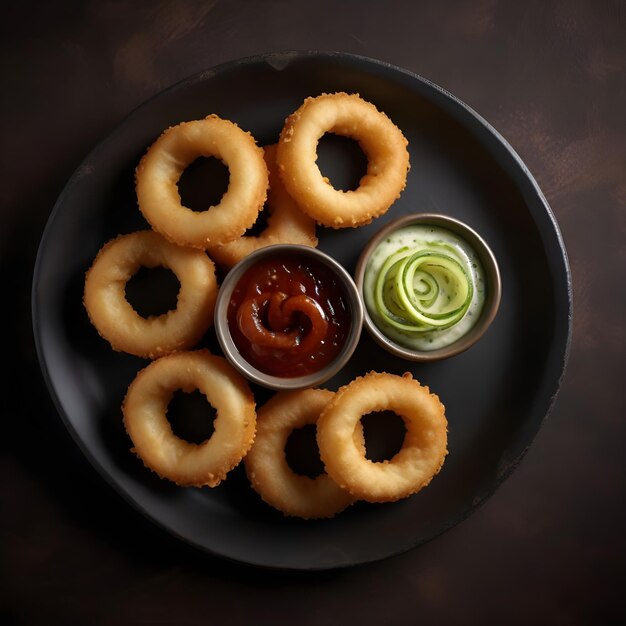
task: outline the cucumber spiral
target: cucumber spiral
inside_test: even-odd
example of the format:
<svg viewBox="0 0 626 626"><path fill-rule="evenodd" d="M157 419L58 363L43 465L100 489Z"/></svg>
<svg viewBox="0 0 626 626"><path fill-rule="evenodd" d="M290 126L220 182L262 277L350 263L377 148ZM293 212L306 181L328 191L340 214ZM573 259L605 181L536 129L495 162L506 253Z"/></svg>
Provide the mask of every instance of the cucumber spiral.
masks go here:
<svg viewBox="0 0 626 626"><path fill-rule="evenodd" d="M383 322L404 333L413 334L448 328L459 322L467 313L472 301L474 287L470 270L463 265L455 250L444 245L427 249L402 248L388 258L383 264L376 277L374 285L374 299L376 310Z"/></svg>

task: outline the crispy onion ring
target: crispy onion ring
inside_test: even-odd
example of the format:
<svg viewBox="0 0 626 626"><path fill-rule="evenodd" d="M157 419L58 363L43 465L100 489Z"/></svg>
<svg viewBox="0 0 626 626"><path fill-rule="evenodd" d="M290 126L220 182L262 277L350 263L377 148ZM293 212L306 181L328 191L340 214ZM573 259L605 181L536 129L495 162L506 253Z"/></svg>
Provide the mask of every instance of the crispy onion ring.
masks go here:
<svg viewBox="0 0 626 626"><path fill-rule="evenodd" d="M217 290L214 265L204 252L171 244L154 231L139 231L125 235L120 235L103 246L86 275L83 301L90 319L102 337L108 341L114 350L126 352L141 357L153 359L176 350L188 349L197 343L212 323ZM126 298L125 289L126 283L142 266L147 268L164 267L170 269L176 276L180 283L176 309L158 316L142 317L134 310Z"/></svg>
<svg viewBox="0 0 626 626"><path fill-rule="evenodd" d="M206 349L192 352L180 352L158 359L139 372L129 388L122 406L125 427L134 445L133 450L146 466L160 476L183 486L217 486L227 473L241 461L254 440L256 418L254 398L247 383L224 358L212 355ZM174 435L167 417L167 408L174 392L179 389L189 392L199 389L217 412L214 423L215 429L213 435L200 445L187 442Z"/></svg>
<svg viewBox="0 0 626 626"><path fill-rule="evenodd" d="M287 440L292 431L309 424L315 424L321 412L334 395L331 391L320 389L308 389L296 391L279 392L258 411L256 437L253 445L244 460L247 475L253 487L265 502L287 515L307 519L330 518L354 502L354 497L341 488L325 473L313 478L294 473L288 465L284 452ZM353 433L353 445L364 452L364 442L362 429L359 423Z"/></svg>
<svg viewBox="0 0 626 626"><path fill-rule="evenodd" d="M335 228L356 227L370 222L387 211L405 187L409 163L407 141L402 133L384 113L378 111L374 105L361 99L357 94L335 93L306 99L303 105L287 119L279 139L277 161L281 177L288 192L302 209L320 224ZM333 188L316 165L318 140L328 132L350 137L358 141L368 160L367 172L356 191L344 191Z"/></svg>
<svg viewBox="0 0 626 626"><path fill-rule="evenodd" d="M317 437L321 457L327 472L337 483L358 498L371 502L395 501L417 492L428 484L441 468L447 453L447 422L443 407L438 397L422 386L408 373L401 377L385 373L371 372L363 377L359 377L339 390L323 411L318 422ZM404 419L407 430L402 448L391 460L380 463L369 461L354 443L352 436L356 425L364 414L385 410L392 410Z"/></svg>
<svg viewBox="0 0 626 626"><path fill-rule="evenodd" d="M204 119L182 123L166 130L147 151L136 169L136 190L140 210L151 226L169 240L178 244L202 249L236 239L253 225L265 201L268 184L268 175L262 149L257 146L251 134L242 130L232 122L211 115ZM181 204L177 184L183 172L196 158L211 156L221 159L228 167L230 175L229 186L220 203L202 212L195 212Z"/></svg>
<svg viewBox="0 0 626 626"><path fill-rule="evenodd" d="M256 250L270 245L281 244L297 244L317 247L316 226L315 221L303 212L287 192L278 174L276 162L276 144L264 147L265 160L269 174L269 187L267 195L267 210L269 214L267 221L267 226L259 236L243 236L231 242L218 246L211 246L207 249L212 258L223 266L229 268Z"/></svg>

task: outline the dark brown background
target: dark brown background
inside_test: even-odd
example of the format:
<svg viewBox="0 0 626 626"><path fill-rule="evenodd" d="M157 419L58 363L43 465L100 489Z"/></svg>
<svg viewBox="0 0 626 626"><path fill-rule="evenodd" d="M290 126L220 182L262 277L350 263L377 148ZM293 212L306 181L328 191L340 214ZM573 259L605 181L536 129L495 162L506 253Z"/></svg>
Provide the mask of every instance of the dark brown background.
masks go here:
<svg viewBox="0 0 626 626"><path fill-rule="evenodd" d="M4 360L10 371L3 377L0 476L1 495L0 624L194 624L198 623L407 624L614 624L625 620L626 550L626 416L624 396L626 237L626 2L558 1L384 2L380 0L127 2L108 0L70 3L3 2L1 26L1 229ZM58 193L84 155L136 105L169 85L197 71L237 57L291 49L340 50L386 60L433 80L472 106L508 139L535 175L559 221L570 256L575 292L574 337L569 367L558 401L521 466L483 507L467 521L428 544L405 555L355 570L311 575L264 572L237 566L196 553L153 527L108 487L81 455L57 417L40 376L30 329L29 290L37 243Z"/></svg>

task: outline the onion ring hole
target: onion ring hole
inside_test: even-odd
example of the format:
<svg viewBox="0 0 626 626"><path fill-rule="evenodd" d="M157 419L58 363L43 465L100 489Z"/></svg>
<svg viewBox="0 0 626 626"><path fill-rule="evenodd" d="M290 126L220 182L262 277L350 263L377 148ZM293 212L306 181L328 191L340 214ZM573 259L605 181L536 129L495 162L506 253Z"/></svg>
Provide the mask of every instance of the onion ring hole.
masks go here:
<svg viewBox="0 0 626 626"><path fill-rule="evenodd" d="M229 185L229 171L227 166L220 160L214 157L199 157L183 171L177 185L182 205L196 212L203 212L210 206L215 206L219 204Z"/></svg>
<svg viewBox="0 0 626 626"><path fill-rule="evenodd" d="M161 267L149 268L141 266L138 270L127 282L125 288L126 298L134 310L145 319L175 310L177 306L177 299L180 289L180 282L174 273L169 268Z"/></svg>
<svg viewBox="0 0 626 626"><path fill-rule="evenodd" d="M402 448L407 430L403 418L392 411L371 412L361 418L365 441L366 451L365 458L373 462L384 462L392 459Z"/></svg>
<svg viewBox="0 0 626 626"><path fill-rule="evenodd" d="M214 422L217 413L215 409L207 400L206 396L198 390L187 392L180 389L174 392L168 406L166 416L174 434L185 441L199 445L208 440L215 433Z"/></svg>
<svg viewBox="0 0 626 626"><path fill-rule="evenodd" d="M288 437L285 447L285 454L287 463L293 472L297 474L314 478L324 473L324 466L319 455L319 451L316 439L316 428L314 424L308 424L300 428L294 429Z"/></svg>
<svg viewBox="0 0 626 626"><path fill-rule="evenodd" d="M322 175L327 178L335 189L346 191L354 191L359 187L361 179L367 174L368 159L356 140L336 134L326 133L319 140L317 150L317 164Z"/></svg>

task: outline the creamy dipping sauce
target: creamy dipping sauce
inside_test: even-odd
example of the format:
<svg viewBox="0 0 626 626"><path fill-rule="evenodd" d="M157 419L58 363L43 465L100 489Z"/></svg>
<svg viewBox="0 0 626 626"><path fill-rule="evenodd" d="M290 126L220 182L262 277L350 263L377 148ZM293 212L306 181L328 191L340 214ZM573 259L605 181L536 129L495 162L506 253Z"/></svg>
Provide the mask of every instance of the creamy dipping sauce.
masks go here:
<svg viewBox="0 0 626 626"><path fill-rule="evenodd" d="M477 323L485 303L485 277L484 270L476 253L466 241L452 231L432 225L418 224L401 228L385 237L370 256L364 275L363 292L366 309L375 325L385 336L405 348L422 351L431 351L450 345L462 337Z"/></svg>

